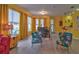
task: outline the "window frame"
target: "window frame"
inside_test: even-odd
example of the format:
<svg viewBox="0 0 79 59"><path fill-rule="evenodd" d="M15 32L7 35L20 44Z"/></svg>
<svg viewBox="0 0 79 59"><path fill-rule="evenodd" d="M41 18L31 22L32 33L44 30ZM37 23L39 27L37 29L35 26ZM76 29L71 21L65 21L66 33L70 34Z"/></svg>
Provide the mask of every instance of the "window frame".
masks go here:
<svg viewBox="0 0 79 59"><path fill-rule="evenodd" d="M27 19L28 28L28 32L31 32L32 30L32 20L31 16L28 16ZM29 21L28 17L29 19L30 17L30 23Z"/></svg>
<svg viewBox="0 0 79 59"><path fill-rule="evenodd" d="M16 10L9 8L8 11L8 22L9 24L13 24L14 25L14 28L10 30L10 33L11 37L15 37L19 34L20 34L20 19L21 13ZM16 35L13 31L15 30L16 27L15 26L16 24L18 26L18 30L15 31L16 33ZM16 16L16 15L20 18L14 18L13 19L14 15ZM12 13L13 14L10 14L10 9ZM18 21L13 20L15 19L18 19ZM16 13L17 14L15 14L15 13ZM11 19L10 17L11 16ZM17 32L18 32L18 33L17 33Z"/></svg>

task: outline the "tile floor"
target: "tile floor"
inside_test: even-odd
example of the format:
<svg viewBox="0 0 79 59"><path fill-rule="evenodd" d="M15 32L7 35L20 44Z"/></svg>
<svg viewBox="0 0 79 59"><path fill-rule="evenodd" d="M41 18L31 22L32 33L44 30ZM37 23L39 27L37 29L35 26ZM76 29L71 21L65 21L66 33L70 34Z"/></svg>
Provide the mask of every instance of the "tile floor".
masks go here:
<svg viewBox="0 0 79 59"><path fill-rule="evenodd" d="M41 46L41 44L35 44L34 43L33 48L31 43L32 37L31 36L19 42L18 43L16 48L10 51L11 54L78 54L79 52L79 40L74 40L73 38L72 47L69 51L68 53L66 50L58 49L56 49L56 39L58 39L57 36L53 35L52 38L52 40L48 38L42 38L43 42Z"/></svg>

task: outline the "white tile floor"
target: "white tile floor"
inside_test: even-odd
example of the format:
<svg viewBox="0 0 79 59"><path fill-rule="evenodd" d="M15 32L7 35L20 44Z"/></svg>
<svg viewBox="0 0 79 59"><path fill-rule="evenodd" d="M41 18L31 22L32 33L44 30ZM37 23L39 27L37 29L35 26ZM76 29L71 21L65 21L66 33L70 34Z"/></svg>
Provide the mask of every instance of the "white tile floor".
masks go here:
<svg viewBox="0 0 79 59"><path fill-rule="evenodd" d="M42 47L41 44L35 44L34 43L33 48L31 43L32 37L30 36L27 40L27 38L19 42L18 43L16 48L10 51L12 52L9 53L13 54L11 53L16 54L14 53L19 54L66 54L67 52L67 51L59 49L56 49L56 39L59 39L55 36L52 36L52 40L48 39L50 38L45 38L41 39L43 40ZM73 40L72 47L72 49L70 49L69 54L75 54L79 53L79 40Z"/></svg>

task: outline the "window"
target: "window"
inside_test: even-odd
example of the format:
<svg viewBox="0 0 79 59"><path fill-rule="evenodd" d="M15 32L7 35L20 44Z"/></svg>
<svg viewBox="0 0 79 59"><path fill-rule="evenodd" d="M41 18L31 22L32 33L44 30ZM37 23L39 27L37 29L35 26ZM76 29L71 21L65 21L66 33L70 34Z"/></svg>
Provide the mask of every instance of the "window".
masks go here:
<svg viewBox="0 0 79 59"><path fill-rule="evenodd" d="M42 19L40 20L41 24L41 27L44 27L44 19Z"/></svg>
<svg viewBox="0 0 79 59"><path fill-rule="evenodd" d="M12 24L13 25L13 29L9 31L11 32L10 33L12 37L16 37L16 35L18 35L20 30L19 29L19 25L20 17L20 13L12 9L10 9L9 8L8 13L9 24Z"/></svg>
<svg viewBox="0 0 79 59"><path fill-rule="evenodd" d="M49 27L51 27L51 31L54 32L54 20L52 18L50 24L51 22L51 26Z"/></svg>
<svg viewBox="0 0 79 59"><path fill-rule="evenodd" d="M39 24L39 19L36 19L36 30L38 30Z"/></svg>
<svg viewBox="0 0 79 59"><path fill-rule="evenodd" d="M32 30L31 24L32 26L32 20L30 16L29 15L27 19L28 25L28 32L32 31L31 28Z"/></svg>

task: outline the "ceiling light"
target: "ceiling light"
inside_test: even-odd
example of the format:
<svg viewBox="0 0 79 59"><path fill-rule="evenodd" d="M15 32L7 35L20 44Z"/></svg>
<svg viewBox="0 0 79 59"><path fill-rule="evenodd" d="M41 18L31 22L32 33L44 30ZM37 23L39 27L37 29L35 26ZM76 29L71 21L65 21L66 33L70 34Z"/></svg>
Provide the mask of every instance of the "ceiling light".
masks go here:
<svg viewBox="0 0 79 59"><path fill-rule="evenodd" d="M44 15L48 14L48 12L44 10L40 11L42 12L38 12L42 15Z"/></svg>

